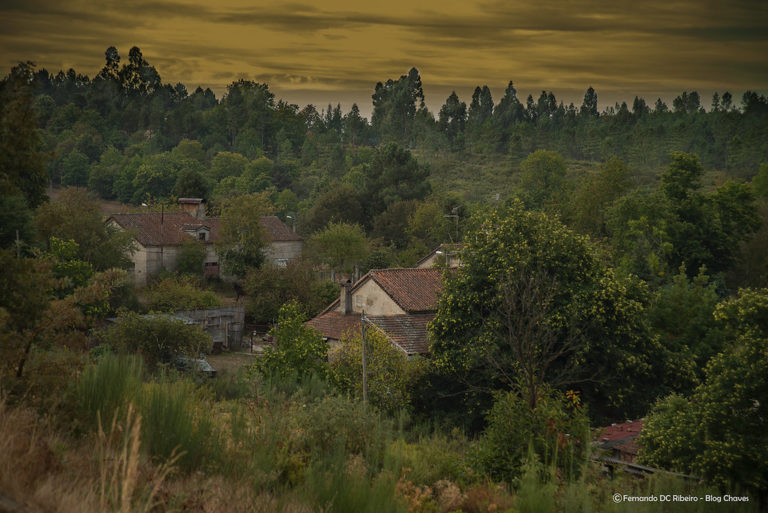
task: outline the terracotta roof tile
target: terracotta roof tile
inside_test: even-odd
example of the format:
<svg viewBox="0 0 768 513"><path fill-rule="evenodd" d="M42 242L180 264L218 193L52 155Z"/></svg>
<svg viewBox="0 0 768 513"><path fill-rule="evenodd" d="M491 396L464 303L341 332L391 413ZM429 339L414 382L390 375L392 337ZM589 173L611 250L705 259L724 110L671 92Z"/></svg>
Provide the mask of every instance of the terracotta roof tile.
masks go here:
<svg viewBox="0 0 768 513"><path fill-rule="evenodd" d="M138 242L145 246L179 245L191 239L192 235L185 232L185 230L194 230L203 226L208 227L210 231L210 242L219 241L220 218L213 218L199 219L185 212L168 212L163 214L153 213L114 214L109 217L124 229L135 232ZM276 216L266 216L261 218L261 224L268 232L272 242L295 241L304 240L292 231Z"/></svg>
<svg viewBox="0 0 768 513"><path fill-rule="evenodd" d="M294 232L276 216L265 216L261 218L261 225L267 229L273 242L301 241L304 239Z"/></svg>
<svg viewBox="0 0 768 513"><path fill-rule="evenodd" d="M356 313L350 314L345 314L333 311L329 311L319 315L307 322L308 325L318 330L324 337L335 340L340 340L345 333L349 330L359 330L361 326L361 315Z"/></svg>
<svg viewBox="0 0 768 513"><path fill-rule="evenodd" d="M391 269L371 270L369 275L400 307L408 313L427 313L437 311L437 300L442 289L442 278L443 270L439 269L395 268ZM362 283L363 279L354 287L356 288Z"/></svg>
<svg viewBox="0 0 768 513"><path fill-rule="evenodd" d="M210 229L210 241L215 242L218 238L218 232L219 226L218 219L198 219L187 213L168 212L162 213L114 214L109 217L126 230L134 232L139 243L145 246L178 245L190 240L194 240L190 234L186 233L184 229L194 229L203 225Z"/></svg>
<svg viewBox="0 0 768 513"><path fill-rule="evenodd" d="M414 315L367 316L367 318L380 329L396 344L408 355L419 354L425 354L429 353L428 331L427 327L428 323L434 319L435 314L418 314Z"/></svg>

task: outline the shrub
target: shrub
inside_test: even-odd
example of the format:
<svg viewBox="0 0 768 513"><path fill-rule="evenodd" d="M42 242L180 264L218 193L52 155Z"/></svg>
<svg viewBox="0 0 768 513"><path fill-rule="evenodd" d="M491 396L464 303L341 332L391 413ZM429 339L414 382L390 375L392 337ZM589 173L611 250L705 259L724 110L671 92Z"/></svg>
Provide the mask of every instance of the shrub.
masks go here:
<svg viewBox="0 0 768 513"><path fill-rule="evenodd" d="M198 326L190 325L166 315L143 316L130 312L117 319L117 323L100 334L105 342L118 352L140 354L151 371L159 364L168 362L177 355L196 356L203 352L209 352L211 344L211 337Z"/></svg>
<svg viewBox="0 0 768 513"><path fill-rule="evenodd" d="M588 438L588 421L586 415L577 408L569 409L564 399L555 392L541 393L538 401L533 409L515 392L502 392L497 395L495 403L487 418L488 425L479 444L478 460L482 469L496 479L512 480L520 476L530 443L537 458L546 466L554 462L558 467L572 472L582 460L581 454L585 449Z"/></svg>
<svg viewBox="0 0 768 513"><path fill-rule="evenodd" d="M416 359L411 360L400 350L378 329L368 328L366 335L367 342L368 398L370 403L388 412L393 413L409 405L411 388L422 368L420 360ZM331 354L329 379L340 391L362 395L362 339L360 333L347 335L342 338L341 346Z"/></svg>
<svg viewBox="0 0 768 513"><path fill-rule="evenodd" d="M83 420L92 428L97 427L99 415L104 426L111 422L116 413L121 418L125 413L125 409L141 386L144 369L141 359L134 355L123 355L105 354L97 363L87 366L83 372L75 389L75 395Z"/></svg>
<svg viewBox="0 0 768 513"><path fill-rule="evenodd" d="M150 310L164 312L172 312L183 310L213 308L221 306L221 302L214 292L201 289L194 284L192 279L187 278L167 277L153 282L144 291L147 306Z"/></svg>
<svg viewBox="0 0 768 513"><path fill-rule="evenodd" d="M304 324L305 318L298 302L292 301L287 303L280 309L278 325L269 332L275 338L275 344L267 348L262 357L256 364L256 369L263 375L274 374L280 376L296 375L300 378L313 373L324 374L326 369L327 345L318 331Z"/></svg>
<svg viewBox="0 0 768 513"><path fill-rule="evenodd" d="M208 412L208 408L196 397L194 387L190 382L181 381L172 383L149 383L144 385L137 401L143 419L142 432L142 441L151 454L166 461L177 455L179 466L188 470L205 468L214 465L221 449L218 431Z"/></svg>

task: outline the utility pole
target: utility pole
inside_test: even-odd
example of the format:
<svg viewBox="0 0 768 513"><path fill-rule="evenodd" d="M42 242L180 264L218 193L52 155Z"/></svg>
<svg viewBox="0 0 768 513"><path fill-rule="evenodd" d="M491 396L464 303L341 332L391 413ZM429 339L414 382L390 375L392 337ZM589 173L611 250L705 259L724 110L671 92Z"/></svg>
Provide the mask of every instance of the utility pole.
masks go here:
<svg viewBox="0 0 768 513"><path fill-rule="evenodd" d="M366 349L366 320L364 311L363 309L361 316L361 324L362 346L362 379L363 401L364 405L367 404L367 372Z"/></svg>

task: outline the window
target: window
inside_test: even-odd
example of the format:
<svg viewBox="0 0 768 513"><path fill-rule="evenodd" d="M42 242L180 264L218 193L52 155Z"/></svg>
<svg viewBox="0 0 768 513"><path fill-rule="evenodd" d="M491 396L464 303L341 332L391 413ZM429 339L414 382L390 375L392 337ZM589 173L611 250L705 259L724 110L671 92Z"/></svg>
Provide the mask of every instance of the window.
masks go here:
<svg viewBox="0 0 768 513"><path fill-rule="evenodd" d="M357 295L355 296L356 302L356 306L360 308L362 308L362 297L361 295Z"/></svg>
<svg viewBox="0 0 768 513"><path fill-rule="evenodd" d="M204 232L199 232L198 235L198 240L203 241L207 240L206 239L206 233Z"/></svg>
<svg viewBox="0 0 768 513"><path fill-rule="evenodd" d="M287 267L288 259L278 259L275 261L275 265L279 268L285 268Z"/></svg>

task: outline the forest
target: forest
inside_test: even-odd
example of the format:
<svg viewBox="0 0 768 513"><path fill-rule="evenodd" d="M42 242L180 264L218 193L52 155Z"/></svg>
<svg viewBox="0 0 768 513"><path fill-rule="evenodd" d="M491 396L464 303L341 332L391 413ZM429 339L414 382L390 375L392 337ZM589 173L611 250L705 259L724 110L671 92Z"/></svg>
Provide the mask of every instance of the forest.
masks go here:
<svg viewBox="0 0 768 513"><path fill-rule="evenodd" d="M110 46L102 69L91 78L72 69L53 73L27 62L13 67L0 83L0 498L44 511L284 511L383 512L712 511L709 503L627 503L612 496L744 497L748 501L718 503L717 511L768 511L768 98L755 92L716 92L710 100L685 90L668 105L659 97L598 108L598 92L587 85L582 105L565 104L547 91L521 99L512 80L498 100L480 84L467 102L452 93L436 114L428 111L418 69L372 84L371 120L355 105L345 114L339 105L301 107L276 98L267 84L238 79L218 98L211 90L166 83L135 46L125 60ZM336 349L305 323L339 297L339 280L377 269L408 267L447 242L456 246L462 266L444 271L435 319L429 324L429 355L406 357L378 332L349 331ZM110 208L131 212L174 212L179 198L204 198L209 217L221 217L221 238L216 247L231 281L204 276L202 247L193 241L180 247L178 266L138 288L130 281L133 236L104 222ZM181 310L244 303L247 323L268 326L274 342L261 356L210 379L178 372L168 355L194 356L212 351L204 332L166 315ZM643 418L637 463L655 470L641 478L621 470L608 472L594 441L604 426ZM256 220L275 214L305 240L302 258L278 268L264 261L268 239ZM368 352L367 389L363 399L361 352Z"/></svg>

